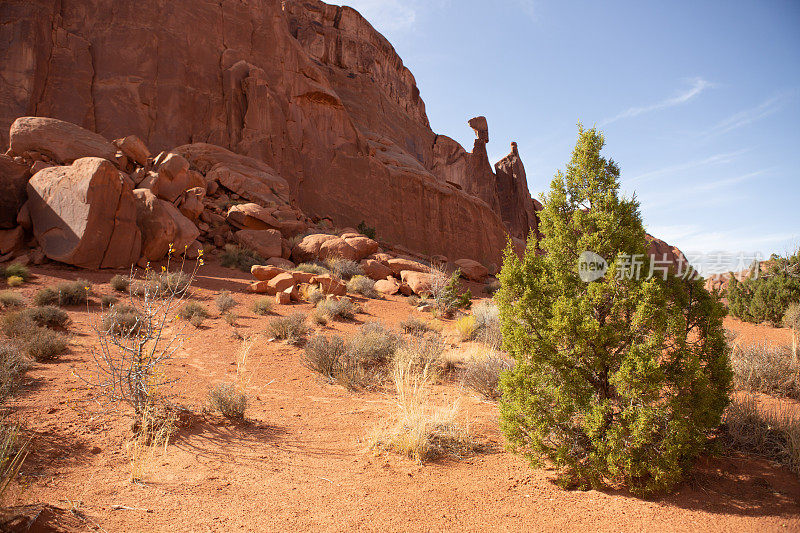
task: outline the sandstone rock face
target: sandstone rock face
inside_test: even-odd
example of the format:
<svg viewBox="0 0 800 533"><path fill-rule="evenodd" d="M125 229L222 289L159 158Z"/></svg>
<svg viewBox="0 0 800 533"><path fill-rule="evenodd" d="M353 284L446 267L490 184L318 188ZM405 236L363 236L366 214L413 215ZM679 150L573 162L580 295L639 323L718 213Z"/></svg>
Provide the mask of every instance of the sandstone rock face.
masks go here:
<svg viewBox="0 0 800 533"><path fill-rule="evenodd" d="M72 165L46 168L32 177L27 186L29 210L33 226L34 234L48 258L69 264L86 268L127 268L138 260L141 247L141 233L136 223L136 207L132 191L127 187L118 170L107 160L90 157L76 160Z"/></svg>
<svg viewBox="0 0 800 533"><path fill-rule="evenodd" d="M192 244L199 235L199 229L172 204L156 197L149 189L135 189L133 193L136 204L136 222L142 233L142 240L141 255L148 261L158 261L167 255L171 244L175 251L182 252Z"/></svg>
<svg viewBox="0 0 800 533"><path fill-rule="evenodd" d="M282 252L281 241L281 234L276 230L269 229L265 230L240 230L234 234L236 241L243 246L253 250L263 257L280 257Z"/></svg>
<svg viewBox="0 0 800 533"><path fill-rule="evenodd" d="M392 269L380 262L372 259L365 259L360 262L360 266L365 275L370 278L377 281L380 280L384 280L393 274Z"/></svg>
<svg viewBox="0 0 800 533"><path fill-rule="evenodd" d="M27 195L26 191L28 180L30 176L28 167L14 162L12 158L8 156L0 154L0 228L12 228L16 225L17 214L26 200Z"/></svg>
<svg viewBox="0 0 800 533"><path fill-rule="evenodd" d="M328 239L321 243L318 256L321 259L329 259L340 258L353 261L358 259L358 252L346 241L338 236L331 239Z"/></svg>
<svg viewBox="0 0 800 533"><path fill-rule="evenodd" d="M101 136L72 123L53 118L37 117L20 117L14 121L10 128L9 134L11 151L18 155L22 154L27 151L33 151L45 154L62 163L68 163L80 158L89 157L100 157L114 162L116 151L116 147Z"/></svg>
<svg viewBox="0 0 800 533"><path fill-rule="evenodd" d="M20 226L15 227L17 228L6 230L0 230L0 256L20 249L24 246L24 229Z"/></svg>
<svg viewBox="0 0 800 533"><path fill-rule="evenodd" d="M455 261L455 263L461 270L461 274L466 278L472 281L479 282L483 282L489 274L488 269L476 261L469 259L460 259Z"/></svg>
<svg viewBox="0 0 800 533"><path fill-rule="evenodd" d="M400 276L402 271L407 271L428 272L430 269L426 265L409 259L399 258L394 258L387 261L389 267L396 276Z"/></svg>
<svg viewBox="0 0 800 533"><path fill-rule="evenodd" d="M432 275L429 273L414 271L401 271L401 279L403 283L408 285L414 293L418 295L429 294L431 290Z"/></svg>
<svg viewBox="0 0 800 533"><path fill-rule="evenodd" d="M528 188L525 170L518 153L517 145L514 141L511 145L511 152L494 166L497 179L497 192L500 204L500 212L504 222L513 236L519 239L526 240L530 231L538 229L538 222L535 205Z"/></svg>
<svg viewBox="0 0 800 533"><path fill-rule="evenodd" d="M355 259L360 260L377 252L379 248L378 243L372 239L364 236L355 236L353 237L343 237L347 244L355 250Z"/></svg>
<svg viewBox="0 0 800 533"><path fill-rule="evenodd" d="M7 0L0 4L0 42L9 43L0 49L5 81L0 87L0 141L6 142L5 129L18 117L31 114L67 120L110 139L135 135L154 151L172 149L212 181L265 208L277 197L296 201L309 216L331 216L336 226L354 226L363 220L375 227L380 238L413 250L498 262L507 231L499 214L485 201L442 181L432 172L435 134L431 131L415 80L387 40L354 10L311 0L260 0L246 3L233 0L178 0L167 3L120 3L113 0L96 0L66 5L57 0ZM207 151L243 154L258 164L256 169L215 159L216 168L200 168L193 156L203 142L222 146ZM105 141L106 153L90 153L113 159L117 148ZM139 156L123 152L131 161Z"/></svg>
<svg viewBox="0 0 800 533"><path fill-rule="evenodd" d="M278 274L270 279L268 283L269 287L276 292L281 292L288 288L294 286L295 280L291 273L285 272Z"/></svg>
<svg viewBox="0 0 800 533"><path fill-rule="evenodd" d="M319 285L321 291L326 294L332 294L336 296L342 296L346 294L346 285L342 282L333 278L329 275L320 275L312 278L310 283Z"/></svg>
<svg viewBox="0 0 800 533"><path fill-rule="evenodd" d="M151 154L143 141L134 135L130 135L112 142L118 148L130 159L134 161L143 167L147 164L147 160L149 159Z"/></svg>

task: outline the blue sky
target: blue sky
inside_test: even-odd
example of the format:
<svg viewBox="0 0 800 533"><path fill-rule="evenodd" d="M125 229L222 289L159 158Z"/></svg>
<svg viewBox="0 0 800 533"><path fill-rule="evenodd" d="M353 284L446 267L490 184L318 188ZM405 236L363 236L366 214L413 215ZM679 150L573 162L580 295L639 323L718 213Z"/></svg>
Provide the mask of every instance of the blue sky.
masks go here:
<svg viewBox="0 0 800 533"><path fill-rule="evenodd" d="M552 0L352 0L344 3L356 8L391 41L416 78L433 128L471 148L473 135L465 121L475 115L486 115L490 131L489 155L492 163L509 152L509 143L517 140L534 197L546 190L555 171L564 167L576 138L576 122L598 126L606 133L606 154L621 165L623 190L639 197L648 231L689 253L715 255L697 256L707 272L722 270L719 253L787 253L800 243L800 2L559 2Z"/></svg>

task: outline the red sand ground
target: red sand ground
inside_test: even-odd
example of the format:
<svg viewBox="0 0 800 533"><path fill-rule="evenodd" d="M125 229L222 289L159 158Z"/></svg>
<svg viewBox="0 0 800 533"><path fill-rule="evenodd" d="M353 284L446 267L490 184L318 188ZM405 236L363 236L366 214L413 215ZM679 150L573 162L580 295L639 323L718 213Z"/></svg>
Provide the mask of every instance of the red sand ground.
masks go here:
<svg viewBox="0 0 800 533"><path fill-rule="evenodd" d="M248 362L250 403L247 423L235 424L215 415L199 415L210 386L234 374L238 342L231 327L218 316L212 300L219 290L229 289L239 301L239 333L249 335L261 332L268 318L254 316L247 307L255 297L245 292L249 276L208 262L192 294L212 311L213 317L198 329L169 364L169 374L181 379L173 389L178 401L195 407L196 421L177 435L165 454L157 457L141 483L130 483L128 459L123 445L128 423L92 399L96 396L76 375L87 375L91 359L86 349L96 343L89 326L99 310L71 309L73 345L58 362L34 365L11 403L34 436L33 451L22 470L29 487L18 496L18 502L43 502L82 513L77 529L113 531L426 530L444 530L741 531L800 531L800 481L786 469L743 455L702 459L693 476L670 495L647 500L616 491L565 491L553 484L551 471L530 468L525 461L503 450L496 405L481 400L452 380L435 390L441 401L460 397L471 431L488 449L470 458L419 465L409 459L368 450L367 435L393 410L391 390L352 393L326 381L303 365L301 349L274 342L258 342ZM95 273L49 267L32 269L37 278L19 290L28 298L39 288L62 279L89 278L98 293L110 294L110 272ZM393 328L412 311L402 297L392 297L382 301L367 300L357 322L380 320ZM740 341L768 338L788 343L788 332L729 320L727 325L741 332ZM359 324L334 322L324 332L352 332ZM311 308L306 304L275 308L280 315Z"/></svg>

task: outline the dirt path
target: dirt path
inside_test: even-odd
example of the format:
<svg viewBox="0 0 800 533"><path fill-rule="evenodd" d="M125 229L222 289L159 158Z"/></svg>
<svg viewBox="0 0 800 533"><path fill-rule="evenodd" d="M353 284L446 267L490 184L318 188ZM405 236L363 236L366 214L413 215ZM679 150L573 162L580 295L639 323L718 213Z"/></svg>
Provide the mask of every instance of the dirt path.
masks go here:
<svg viewBox="0 0 800 533"><path fill-rule="evenodd" d="M91 316L81 309L70 309L75 335L71 351L56 363L34 365L13 405L35 435L34 450L22 470L29 485L20 500L77 508L87 517L86 531L96 522L106 531L463 530L726 531L800 531L800 482L786 470L743 456L706 459L674 495L647 500L616 492L564 491L552 483L550 471L531 469L524 461L503 451L496 406L476 398L453 380L435 390L442 401L460 397L472 432L486 444L486 451L469 458L419 465L408 459L369 451L366 437L393 409L391 396L384 391L353 393L326 382L302 364L302 350L279 343L258 342L248 362L250 404L247 424L234 424L214 415L198 416L191 428L182 430L165 454L154 459L143 483L132 485L123 444L127 421L109 415L77 376L90 372ZM254 297L243 292L249 276L208 263L194 293L215 315L185 344L168 371L181 380L174 390L180 401L200 411L210 386L235 373L235 354L240 341L233 337L233 328L218 317L212 301L218 290L229 289L240 302L240 334L259 333L267 319L253 315L247 308ZM394 328L411 310L402 298L365 302L368 315L358 315L361 321L379 320ZM22 290L25 295L60 278L88 277L93 283L106 283L112 274L34 268L37 279ZM358 325L334 322L325 332L351 332ZM306 304L278 308L279 314L310 309ZM110 294L108 285L97 288Z"/></svg>

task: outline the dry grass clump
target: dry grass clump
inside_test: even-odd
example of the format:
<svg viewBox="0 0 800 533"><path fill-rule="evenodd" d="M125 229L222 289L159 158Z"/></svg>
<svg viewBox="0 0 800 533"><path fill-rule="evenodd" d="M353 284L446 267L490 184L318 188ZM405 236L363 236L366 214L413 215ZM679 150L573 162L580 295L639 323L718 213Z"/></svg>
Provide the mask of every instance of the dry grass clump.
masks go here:
<svg viewBox="0 0 800 533"><path fill-rule="evenodd" d="M739 345L734 348L731 355L731 363L734 374L734 384L737 389L746 391L759 392L792 398L800 400L800 366L788 348L764 342L745 346Z"/></svg>
<svg viewBox="0 0 800 533"><path fill-rule="evenodd" d="M297 271L309 273L317 275L321 275L330 274L330 270L324 266L318 263L306 262L297 265L294 270Z"/></svg>
<svg viewBox="0 0 800 533"><path fill-rule="evenodd" d="M249 273L253 265L263 265L267 260L254 251L246 248L231 244L227 244L220 256L220 261L221 265L227 268L237 268L242 271Z"/></svg>
<svg viewBox="0 0 800 533"><path fill-rule="evenodd" d="M185 296L192 281L191 277L182 271L177 271L171 272L165 270L161 272L149 271L145 274L144 279L131 281L129 292L134 296L152 298L160 298L167 299Z"/></svg>
<svg viewBox="0 0 800 533"><path fill-rule="evenodd" d="M248 402L248 395L240 390L235 383L225 382L219 384L209 392L209 400L212 406L218 410L225 417L231 419L240 420L244 419L245 414Z"/></svg>
<svg viewBox="0 0 800 533"><path fill-rule="evenodd" d="M17 287L22 285L25 283L24 279L18 276L11 276L7 278L7 283L9 287Z"/></svg>
<svg viewBox="0 0 800 533"><path fill-rule="evenodd" d="M418 336L435 331L428 322L410 314L409 317L402 321L400 324L402 330L407 333Z"/></svg>
<svg viewBox="0 0 800 533"><path fill-rule="evenodd" d="M280 340L283 340L291 344L299 344L304 340L308 332L308 328L305 323L307 315L301 312L297 312L286 316L281 316L273 318L267 323L266 332L270 337Z"/></svg>
<svg viewBox="0 0 800 533"><path fill-rule="evenodd" d="M316 306L316 311L331 320L339 319L342 320L351 320L355 318L356 313L360 312L359 307L350 300L345 298L337 299L328 298L318 302Z"/></svg>
<svg viewBox="0 0 800 533"><path fill-rule="evenodd" d="M188 301L182 305L178 313L179 317L190 322L193 326L198 327L202 324L204 320L210 316L208 311L201 303L194 301Z"/></svg>
<svg viewBox="0 0 800 533"><path fill-rule="evenodd" d="M254 301L251 306L251 311L255 314L261 316L267 315L271 313L274 305L274 299L267 297L261 297Z"/></svg>
<svg viewBox="0 0 800 533"><path fill-rule="evenodd" d="M501 397L500 384L500 377L503 372L511 368L512 364L500 354L493 350L489 350L484 357L474 357L468 360L463 372L463 384L480 394L485 398L489 400L495 400Z"/></svg>
<svg viewBox="0 0 800 533"><path fill-rule="evenodd" d="M42 327L38 327L27 335L23 340L23 348L29 357L41 362L54 360L59 355L65 351L68 345L68 341L66 336L47 328Z"/></svg>
<svg viewBox="0 0 800 533"><path fill-rule="evenodd" d="M500 321L499 310L496 304L490 300L485 300L475 304L472 308L472 315L475 320L475 330L473 338L490 346L495 349L499 349L502 343L501 325Z"/></svg>
<svg viewBox="0 0 800 533"><path fill-rule="evenodd" d="M74 306L86 303L91 292L91 284L85 280L80 279L75 281L58 283L55 287L48 287L38 290L34 297L34 303L38 306L52 305L65 306Z"/></svg>
<svg viewBox="0 0 800 533"><path fill-rule="evenodd" d="M330 272L341 279L348 280L356 276L363 276L363 271L359 265L355 262L347 259L339 258L334 258L326 260L326 264Z"/></svg>
<svg viewBox="0 0 800 533"><path fill-rule="evenodd" d="M310 288L307 293L306 298L308 302L315 306L321 301L325 299L325 295L322 291L317 288Z"/></svg>
<svg viewBox="0 0 800 533"><path fill-rule="evenodd" d="M215 299L215 304L222 315L237 305L239 303L232 297L228 291L221 291Z"/></svg>
<svg viewBox="0 0 800 533"><path fill-rule="evenodd" d="M476 451L479 447L469 434L467 429L458 423L459 405L458 401L446 406L434 406L430 400L430 391L432 379L428 368L416 369L410 360L404 363L395 365L393 375L397 395L395 416L386 426L374 432L370 439L372 447L395 452L411 458L421 463L444 457L460 458Z"/></svg>
<svg viewBox="0 0 800 533"><path fill-rule="evenodd" d="M475 316L471 315L465 315L454 321L454 326L458 334L459 339L462 341L472 340L475 336L477 328Z"/></svg>
<svg viewBox="0 0 800 533"><path fill-rule="evenodd" d="M377 299L381 295L374 289L375 281L363 275L356 275L347 284L347 290L349 293L358 294L367 298Z"/></svg>
<svg viewBox="0 0 800 533"><path fill-rule="evenodd" d="M7 340L0 339L0 402L4 401L14 390L20 377L26 372L29 367L29 362L20 349L17 344Z"/></svg>
<svg viewBox="0 0 800 533"><path fill-rule="evenodd" d="M222 316L225 322L231 326L235 327L237 324L238 316L237 314L230 311L223 313Z"/></svg>
<svg viewBox="0 0 800 533"><path fill-rule="evenodd" d="M445 356L445 345L437 334L412 337L408 342L398 347L394 354L393 363L394 367L409 368L415 372L424 373L431 379L435 379L453 367L452 361Z"/></svg>
<svg viewBox="0 0 800 533"><path fill-rule="evenodd" d="M118 298L112 295L102 295L100 299L101 307L105 308L109 308L118 302Z"/></svg>
<svg viewBox="0 0 800 533"><path fill-rule="evenodd" d="M386 328L381 324L377 322L373 322L362 325L354 336L349 339L347 344L348 352L352 353L362 364L372 366L386 363L392 360L397 349L401 346L402 342L401 338L394 332Z"/></svg>
<svg viewBox="0 0 800 533"><path fill-rule="evenodd" d="M0 277L5 277L7 280L13 277L16 278L20 278L24 282L30 280L30 272L27 266L17 263L13 263L5 267L0 267Z"/></svg>
<svg viewBox="0 0 800 533"><path fill-rule="evenodd" d="M128 292L130 285L130 277L121 275L118 274L112 277L109 283L114 290L118 292Z"/></svg>
<svg viewBox="0 0 800 533"><path fill-rule="evenodd" d="M21 307L24 305L24 301L21 295L13 291L0 291L0 306L5 309L10 308Z"/></svg>
<svg viewBox="0 0 800 533"><path fill-rule="evenodd" d="M141 481L159 453L163 455L166 451L170 439L175 432L178 415L177 411L171 406L160 403L148 404L136 421L133 438L126 443L126 450L129 456L130 468L130 481L135 482Z"/></svg>
<svg viewBox="0 0 800 533"><path fill-rule="evenodd" d="M723 428L726 440L731 448L763 457L786 466L800 476L800 417L788 406L782 406L773 412L759 409L756 401L750 394L739 398L734 398L723 416Z"/></svg>

